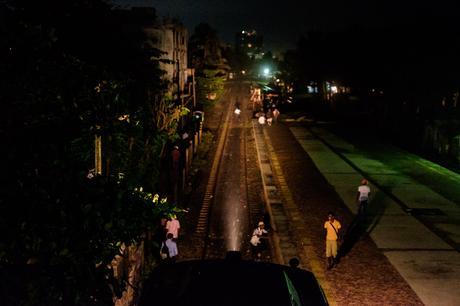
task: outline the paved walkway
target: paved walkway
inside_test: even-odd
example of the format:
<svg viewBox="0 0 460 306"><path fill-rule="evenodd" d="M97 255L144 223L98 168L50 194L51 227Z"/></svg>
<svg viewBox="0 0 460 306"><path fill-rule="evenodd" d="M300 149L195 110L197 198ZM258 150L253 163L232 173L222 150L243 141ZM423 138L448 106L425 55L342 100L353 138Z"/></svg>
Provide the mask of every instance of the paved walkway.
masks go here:
<svg viewBox="0 0 460 306"><path fill-rule="evenodd" d="M279 262L286 264L289 258L295 256L300 259L301 267L314 273L324 290L331 305L423 305L411 288L367 235L361 235L337 267L329 271L325 270L324 232L323 225L328 212L334 210L343 222L345 228L352 223L353 215L317 168L311 158L306 153L285 124L261 127L255 122L255 139L260 162L267 204L270 211L271 221L274 226L273 240Z"/></svg>
<svg viewBox="0 0 460 306"><path fill-rule="evenodd" d="M366 177L371 182L372 196L370 202L371 223L368 230L373 241L417 294L425 305L460 305L460 253L454 248L459 245L460 231L460 208L458 199L448 199L434 190L432 186L425 185L408 175L411 171L406 164L404 170L376 159L370 158L360 152L351 144L323 129L317 128L310 129L292 126L290 130L304 150L313 161L319 170L352 212L356 212L355 198L357 186L362 178ZM460 188L460 176L421 159L415 160L412 172L426 176L433 175L433 179L439 179L440 173L446 173L445 184L450 184L450 188Z"/></svg>

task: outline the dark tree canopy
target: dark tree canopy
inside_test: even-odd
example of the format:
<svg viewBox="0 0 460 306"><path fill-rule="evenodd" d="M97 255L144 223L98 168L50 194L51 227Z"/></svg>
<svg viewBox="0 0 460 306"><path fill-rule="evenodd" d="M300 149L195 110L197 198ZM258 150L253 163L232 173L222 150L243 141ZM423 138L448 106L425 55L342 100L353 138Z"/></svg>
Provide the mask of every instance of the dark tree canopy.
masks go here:
<svg viewBox="0 0 460 306"><path fill-rule="evenodd" d="M157 108L155 102L162 101L164 85L156 58L160 53L146 44L141 24L130 17L130 12L114 11L104 1L9 1L0 6L0 55L4 60L0 61L0 99L4 108L4 119L0 123L0 133L2 137L2 161L6 167L1 181L0 202L0 305L110 305L114 294L119 294L124 286L123 280L115 279L109 265L116 254L120 254L120 244L139 243L161 214L174 208L167 203L161 204L154 199L162 149L170 134L164 130L159 130L154 120ZM102 136L103 175L88 179L89 170L94 167L94 135Z"/></svg>

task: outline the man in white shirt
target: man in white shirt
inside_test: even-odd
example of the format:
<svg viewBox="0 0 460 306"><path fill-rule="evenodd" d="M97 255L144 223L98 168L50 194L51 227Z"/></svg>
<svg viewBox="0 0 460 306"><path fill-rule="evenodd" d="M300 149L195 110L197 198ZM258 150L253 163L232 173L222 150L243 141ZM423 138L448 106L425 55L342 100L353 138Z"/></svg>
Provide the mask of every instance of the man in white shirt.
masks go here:
<svg viewBox="0 0 460 306"><path fill-rule="evenodd" d="M253 256L255 260L261 260L261 253L267 246L265 241L267 233L269 232L265 229L264 222L260 221L257 228L253 231L252 237L250 241L252 248Z"/></svg>
<svg viewBox="0 0 460 306"><path fill-rule="evenodd" d="M371 191L369 185L368 187L368 182L366 179L361 180L361 184L358 188L358 190L356 198L358 202L358 215L362 218L365 214L366 209L368 205L369 197Z"/></svg>
<svg viewBox="0 0 460 306"><path fill-rule="evenodd" d="M261 115L258 119L259 124L264 125L265 125L266 120L265 115Z"/></svg>

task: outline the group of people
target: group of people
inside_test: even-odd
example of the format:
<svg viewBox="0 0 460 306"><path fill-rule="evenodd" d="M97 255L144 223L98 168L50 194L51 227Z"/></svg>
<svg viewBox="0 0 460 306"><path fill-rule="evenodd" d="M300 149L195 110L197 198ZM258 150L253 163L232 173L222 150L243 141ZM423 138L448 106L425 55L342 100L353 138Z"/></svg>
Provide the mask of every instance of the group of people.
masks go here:
<svg viewBox="0 0 460 306"><path fill-rule="evenodd" d="M161 257L165 262L174 263L178 255L178 251L177 240L179 236L180 228L180 223L176 215L170 215L169 217L162 220L161 229L162 240L160 250ZM338 262L338 241L342 238L341 231L342 225L335 217L334 212L329 212L326 220L324 224L324 228L326 233L326 257L328 270L334 267ZM257 228L253 230L250 241L253 257L257 261L262 260L262 253L267 247L268 232L265 228L265 223L259 220ZM371 190L366 179L362 179L356 195L356 200L358 204L358 219L361 220L365 215L369 200Z"/></svg>
<svg viewBox="0 0 460 306"><path fill-rule="evenodd" d="M280 114L280 111L276 108L272 108L274 109L269 109L266 113L262 110L256 113L255 116L256 117L258 118L258 121L260 125L265 125L266 123L269 127L270 126L278 121L278 118Z"/></svg>
<svg viewBox="0 0 460 306"><path fill-rule="evenodd" d="M340 232L342 226L340 222L336 220L333 212L328 212L328 220L324 224L324 228L326 231L326 251L327 269L331 269L337 264L338 260L338 241L342 239L342 236ZM356 201L358 205L357 210L357 217L359 222L361 222L365 216L368 205L371 190L366 179L363 179L358 189L356 196Z"/></svg>
<svg viewBox="0 0 460 306"><path fill-rule="evenodd" d="M324 228L326 233L326 244L325 248L326 252L327 268L328 270L334 267L338 262L338 251L339 247L338 243L342 238L341 231L342 225L336 218L333 212L329 212L326 220L324 224ZM268 232L265 228L264 222L260 221L257 228L253 230L253 232L250 241L253 257L256 261L260 261L262 256L262 252L267 246L267 241ZM358 205L357 210L358 220L362 220L365 216L371 190L366 179L363 179L358 189L356 196L356 200Z"/></svg>
<svg viewBox="0 0 460 306"><path fill-rule="evenodd" d="M180 223L176 215L170 215L169 217L162 220L161 229L162 239L160 249L160 254L162 259L166 262L170 263L174 263L178 255L178 249L177 242L179 235L180 227Z"/></svg>
<svg viewBox="0 0 460 306"><path fill-rule="evenodd" d="M325 249L326 253L327 268L328 270L334 267L338 262L338 251L339 247L338 243L342 238L341 231L342 225L336 218L333 212L329 212L326 220L324 224L326 243ZM253 230L253 232L250 241L253 257L256 261L260 261L262 256L262 252L267 246L267 241L268 232L265 228L264 222L260 221L257 228ZM357 210L358 220L362 220L365 216L371 190L366 179L363 179L358 189L356 196L356 200L358 205Z"/></svg>

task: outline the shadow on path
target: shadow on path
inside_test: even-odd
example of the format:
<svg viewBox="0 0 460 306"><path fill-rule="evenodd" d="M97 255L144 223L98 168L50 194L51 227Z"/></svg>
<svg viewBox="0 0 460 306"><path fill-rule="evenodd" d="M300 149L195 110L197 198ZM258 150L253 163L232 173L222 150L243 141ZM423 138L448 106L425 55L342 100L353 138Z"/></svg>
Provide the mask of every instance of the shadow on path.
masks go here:
<svg viewBox="0 0 460 306"><path fill-rule="evenodd" d="M356 215L350 224L346 229L344 234L342 236L342 242L340 248L338 252L338 258L346 256L351 250L356 243L363 237L369 234L374 230L376 226L380 221L386 209L386 205L383 200L384 196L385 196L383 192L378 191L369 204L364 215Z"/></svg>

